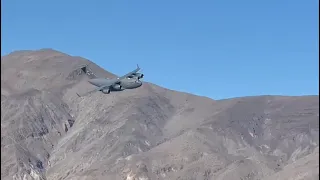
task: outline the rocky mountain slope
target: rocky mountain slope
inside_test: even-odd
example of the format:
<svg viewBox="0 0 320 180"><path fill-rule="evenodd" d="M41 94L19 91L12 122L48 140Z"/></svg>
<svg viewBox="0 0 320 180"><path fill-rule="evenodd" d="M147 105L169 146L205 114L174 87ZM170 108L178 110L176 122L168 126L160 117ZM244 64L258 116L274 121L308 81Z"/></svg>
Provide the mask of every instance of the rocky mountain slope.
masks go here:
<svg viewBox="0 0 320 180"><path fill-rule="evenodd" d="M80 98L75 94L93 90L93 86L86 82L86 76L77 70L78 66L88 63L86 59L72 56L50 49L43 49L35 51L17 51L1 58L1 178L5 179L90 180L97 179L154 180L210 180L315 179L319 179L319 153L319 103L318 96L289 97L281 96L265 96L236 98L216 101L208 98L170 90L146 82L140 88L106 95L102 93L94 93L86 97ZM105 71L93 63L89 66L98 76L113 77L112 73Z"/></svg>

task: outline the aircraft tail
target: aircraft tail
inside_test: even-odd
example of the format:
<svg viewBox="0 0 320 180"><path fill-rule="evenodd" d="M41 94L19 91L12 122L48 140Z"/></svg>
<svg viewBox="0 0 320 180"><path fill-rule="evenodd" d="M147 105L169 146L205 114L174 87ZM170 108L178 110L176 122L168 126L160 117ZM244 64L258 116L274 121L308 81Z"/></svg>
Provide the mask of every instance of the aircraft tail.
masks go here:
<svg viewBox="0 0 320 180"><path fill-rule="evenodd" d="M88 64L85 65L81 67L80 67L82 71L83 72L91 79L98 78L92 71L88 66L90 65Z"/></svg>

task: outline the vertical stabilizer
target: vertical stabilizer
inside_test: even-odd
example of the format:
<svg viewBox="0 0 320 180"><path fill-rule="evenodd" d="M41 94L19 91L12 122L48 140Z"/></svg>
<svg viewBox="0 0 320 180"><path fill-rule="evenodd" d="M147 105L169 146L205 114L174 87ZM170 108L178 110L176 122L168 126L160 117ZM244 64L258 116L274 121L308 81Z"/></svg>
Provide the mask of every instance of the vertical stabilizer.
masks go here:
<svg viewBox="0 0 320 180"><path fill-rule="evenodd" d="M82 71L91 79L98 78L92 71L88 66L88 64L82 67L81 68Z"/></svg>

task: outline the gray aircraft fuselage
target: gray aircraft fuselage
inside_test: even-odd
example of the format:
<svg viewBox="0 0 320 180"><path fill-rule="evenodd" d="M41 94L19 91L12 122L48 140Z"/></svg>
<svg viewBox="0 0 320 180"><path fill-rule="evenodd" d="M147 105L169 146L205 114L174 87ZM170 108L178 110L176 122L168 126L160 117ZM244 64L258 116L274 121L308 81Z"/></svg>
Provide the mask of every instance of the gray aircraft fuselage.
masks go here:
<svg viewBox="0 0 320 180"><path fill-rule="evenodd" d="M119 84L122 87L120 88L116 87L118 86L112 86L110 87L110 91L121 91L125 89L134 89L140 87L142 84L142 82L136 78L125 78L127 79L122 79ZM97 87L103 86L103 85L108 83L109 81L109 79L101 78L96 78L88 80L89 83L95 86L99 86Z"/></svg>

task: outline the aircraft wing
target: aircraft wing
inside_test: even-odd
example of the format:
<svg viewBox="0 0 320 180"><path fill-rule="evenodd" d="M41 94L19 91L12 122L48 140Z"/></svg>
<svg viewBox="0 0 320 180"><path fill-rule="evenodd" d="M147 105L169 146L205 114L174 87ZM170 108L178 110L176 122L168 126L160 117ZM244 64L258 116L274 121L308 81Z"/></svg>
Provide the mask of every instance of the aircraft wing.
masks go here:
<svg viewBox="0 0 320 180"><path fill-rule="evenodd" d="M127 77L133 74L138 72L140 69L139 65L137 63L137 68L134 70L122 76L117 78L119 81L126 78Z"/></svg>
<svg viewBox="0 0 320 180"><path fill-rule="evenodd" d="M77 93L78 96L81 97L91 94L91 93L99 91L105 88L105 87L109 87L109 86L113 85L113 83L109 83L107 84L106 84L95 89L91 91L87 92L84 94L80 95Z"/></svg>

